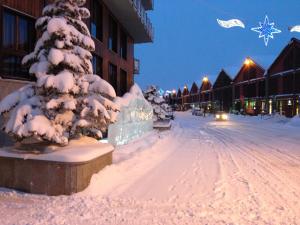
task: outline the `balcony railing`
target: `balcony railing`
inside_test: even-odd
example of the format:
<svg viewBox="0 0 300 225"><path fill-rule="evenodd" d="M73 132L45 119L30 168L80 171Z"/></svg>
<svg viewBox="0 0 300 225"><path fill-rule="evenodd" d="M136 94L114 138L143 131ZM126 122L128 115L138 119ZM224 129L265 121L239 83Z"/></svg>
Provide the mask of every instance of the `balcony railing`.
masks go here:
<svg viewBox="0 0 300 225"><path fill-rule="evenodd" d="M139 16L148 34L151 38L151 40L153 40L154 34L154 30L151 22L147 14L145 9L144 8L142 3L141 0L128 0L132 2L133 7Z"/></svg>
<svg viewBox="0 0 300 225"><path fill-rule="evenodd" d="M140 60L138 59L134 59L134 74L136 75L140 74Z"/></svg>
<svg viewBox="0 0 300 225"><path fill-rule="evenodd" d="M154 8L154 0L141 0L143 4L145 9L147 10L145 11L149 10L153 10Z"/></svg>

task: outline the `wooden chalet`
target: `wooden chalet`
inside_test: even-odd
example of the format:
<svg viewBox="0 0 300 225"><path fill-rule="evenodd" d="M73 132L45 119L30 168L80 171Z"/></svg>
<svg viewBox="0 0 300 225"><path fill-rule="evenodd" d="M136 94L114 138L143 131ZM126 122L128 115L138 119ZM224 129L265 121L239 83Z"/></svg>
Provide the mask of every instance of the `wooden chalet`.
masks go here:
<svg viewBox="0 0 300 225"><path fill-rule="evenodd" d="M292 117L299 114L299 108L300 86L300 40L293 38L288 44L282 51L269 68L267 72L267 83L268 88L267 90L268 106L269 113L277 112L288 117Z"/></svg>
<svg viewBox="0 0 300 225"><path fill-rule="evenodd" d="M233 80L233 91L234 109L238 111L242 111L250 115L255 115L259 114L264 111L266 107L265 96L265 75L264 77L265 72L264 68L250 58L247 58L244 63L240 70L236 76Z"/></svg>
<svg viewBox="0 0 300 225"><path fill-rule="evenodd" d="M232 79L225 70L222 70L219 74L213 86L213 104L215 109L218 110L229 112L232 107Z"/></svg>
<svg viewBox="0 0 300 225"><path fill-rule="evenodd" d="M187 85L185 85L182 92L182 104L184 108L189 108L189 90Z"/></svg>
<svg viewBox="0 0 300 225"><path fill-rule="evenodd" d="M176 101L175 99L176 104L178 104L182 105L182 92L180 88L179 88L176 94Z"/></svg>
<svg viewBox="0 0 300 225"><path fill-rule="evenodd" d="M208 79L203 79L201 86L199 90L200 100L200 107L209 110L211 110L212 106L212 87L213 87L211 83Z"/></svg>
<svg viewBox="0 0 300 225"><path fill-rule="evenodd" d="M190 104L194 104L195 106L195 104L199 105L200 98L199 93L199 89L196 83L194 82L192 85L191 89L190 90L189 102Z"/></svg>

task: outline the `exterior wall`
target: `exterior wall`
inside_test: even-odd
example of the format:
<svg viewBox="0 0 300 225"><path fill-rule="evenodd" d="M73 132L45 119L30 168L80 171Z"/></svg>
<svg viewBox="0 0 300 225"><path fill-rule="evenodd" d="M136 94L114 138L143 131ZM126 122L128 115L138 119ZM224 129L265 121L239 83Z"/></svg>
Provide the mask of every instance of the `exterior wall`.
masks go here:
<svg viewBox="0 0 300 225"><path fill-rule="evenodd" d="M95 55L100 56L103 60L103 78L108 81L109 79L109 64L111 63L117 67L117 79L118 87L116 91L118 95L121 95L120 90L121 81L120 78L120 71L121 69L127 72L127 92L134 83L134 40L128 34L121 24L117 22L118 26L118 53L114 52L107 48L109 28L108 23L109 25L109 18L110 16L114 17L112 13L108 9L104 4L103 6L103 41L98 40L94 39L96 47ZM121 31L125 32L127 36L127 60L122 59L119 53L120 41L120 37ZM91 0L87 0L87 6L89 6Z"/></svg>
<svg viewBox="0 0 300 225"><path fill-rule="evenodd" d="M226 87L213 89L213 101L216 109L224 111L229 112L232 107L232 86L228 86Z"/></svg>
<svg viewBox="0 0 300 225"><path fill-rule="evenodd" d="M120 85L121 87L121 83L120 74L121 69L127 73L127 92L134 83L134 42L133 38L129 36L126 30L121 25L117 20L118 32L118 54L108 49L108 22L110 14L113 18L113 15L104 4L103 6L103 42L95 39L96 51L93 53L97 56L101 57L103 61L102 67L103 73L103 78L108 81L109 79L109 62L117 67L117 89L116 91L118 95L122 95ZM1 7L0 14L0 23L2 25L3 12L3 8L6 7L23 14L31 17L36 18L40 16L43 8L48 2L51 2L51 0L0 0ZM120 38L121 30L127 34L127 60L121 59L119 52L120 42ZM8 84L9 88L7 88L11 91L18 89L21 85L17 82L13 83L9 82ZM6 86L7 79L0 81L1 85ZM87 0L87 8L91 8L91 0ZM87 22L88 26L90 23L90 19ZM26 82L21 83L26 85ZM3 30L1 25L1 31ZM1 93L1 96L5 95Z"/></svg>
<svg viewBox="0 0 300 225"><path fill-rule="evenodd" d="M233 81L233 105L235 110L251 115L256 115L262 113L265 107L265 93L264 89L265 82L265 78L264 74L265 70L258 64L248 57Z"/></svg>
<svg viewBox="0 0 300 225"><path fill-rule="evenodd" d="M290 43L286 46L276 59L269 69L267 74L267 78L268 88L266 94L268 101L268 109L269 113L279 113L288 117L292 117L299 114L300 86L300 41L294 38L293 38Z"/></svg>

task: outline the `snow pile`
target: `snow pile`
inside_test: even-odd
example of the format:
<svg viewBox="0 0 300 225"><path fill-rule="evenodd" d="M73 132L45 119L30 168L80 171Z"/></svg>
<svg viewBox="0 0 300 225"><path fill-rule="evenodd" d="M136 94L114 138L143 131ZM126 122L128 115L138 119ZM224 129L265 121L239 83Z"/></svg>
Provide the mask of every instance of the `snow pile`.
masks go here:
<svg viewBox="0 0 300 225"><path fill-rule="evenodd" d="M118 104L121 110L117 117L117 122L109 126L108 133L108 138L110 143L114 145L121 145L126 144L131 141L152 130L153 128L153 109L151 105L144 99L143 94L141 90L137 84L132 86L132 87L129 93L127 93L121 98L116 98L116 104Z"/></svg>
<svg viewBox="0 0 300 225"><path fill-rule="evenodd" d="M288 125L295 127L296 127L300 128L300 117L298 116L296 116L292 118L288 123Z"/></svg>
<svg viewBox="0 0 300 225"><path fill-rule="evenodd" d="M0 104L0 114L9 113L9 119L5 127L5 131L19 141L33 137L42 141L48 141L63 145L67 145L70 139L82 136L87 136L95 138L102 138L102 134L107 131L109 124L115 122L116 118L116 113L119 109L118 105L113 102L116 97L115 91L111 85L93 73L91 61L92 57L91 51L94 51L95 46L87 26L81 19L87 19L90 15L88 9L81 7L85 4L85 0L55 0L54 3L50 4L44 8L42 17L37 20L36 25L36 30L42 34L35 47L34 51L28 55L24 57L22 63L26 66L30 67L30 73L35 75L37 79L36 84L27 86L7 96Z"/></svg>
<svg viewBox="0 0 300 225"><path fill-rule="evenodd" d="M148 87L148 89L144 91L144 96L147 101L150 102L153 108L154 117L154 121L163 120L165 120L169 118L170 116L168 110L169 112L169 107L162 96L161 97L156 86L152 85Z"/></svg>
<svg viewBox="0 0 300 225"><path fill-rule="evenodd" d="M251 117L231 116L230 121L221 124L214 121L213 117L196 118L187 112L178 112L173 129L166 133L153 132L128 145L118 147L119 151L114 151L114 159L115 163L93 176L92 181L88 189L72 196L51 197L26 194L0 188L0 211L1 225L21 224L50 225L62 224L147 225L171 225L178 224L201 225L205 224L216 225L234 224L251 225L293 225L300 224L300 204L299 200L300 186L300 169L299 132L295 132L294 128L278 123L271 123L258 117Z"/></svg>

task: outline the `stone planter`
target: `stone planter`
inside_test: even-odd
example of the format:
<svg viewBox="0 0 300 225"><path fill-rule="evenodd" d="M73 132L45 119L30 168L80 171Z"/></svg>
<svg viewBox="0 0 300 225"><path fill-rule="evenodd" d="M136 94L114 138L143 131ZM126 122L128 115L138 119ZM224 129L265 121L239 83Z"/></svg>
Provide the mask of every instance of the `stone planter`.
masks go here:
<svg viewBox="0 0 300 225"><path fill-rule="evenodd" d="M153 128L158 130L161 131L170 130L172 126L171 120L165 120L163 121L155 121L153 127Z"/></svg>
<svg viewBox="0 0 300 225"><path fill-rule="evenodd" d="M71 147L65 147L60 150L46 154L41 154L37 155L33 154L23 154L11 152L11 149L0 149L0 187L9 188L29 193L38 194L42 194L51 196L64 195L70 195L84 190L89 185L92 175L98 172L106 166L112 164L112 159L113 147L108 144L93 144L91 145L82 145L77 148Z"/></svg>

